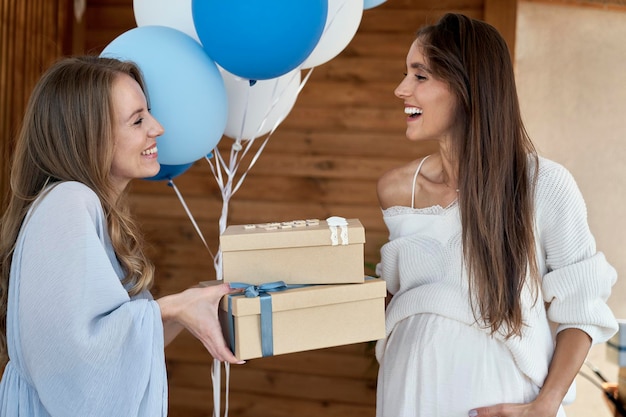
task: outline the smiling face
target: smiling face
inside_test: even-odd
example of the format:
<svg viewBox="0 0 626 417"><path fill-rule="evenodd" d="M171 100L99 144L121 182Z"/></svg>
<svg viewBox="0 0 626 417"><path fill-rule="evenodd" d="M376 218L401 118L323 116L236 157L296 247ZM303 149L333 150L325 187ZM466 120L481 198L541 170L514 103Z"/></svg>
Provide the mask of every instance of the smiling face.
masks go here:
<svg viewBox="0 0 626 417"><path fill-rule="evenodd" d="M416 40L412 45L407 55L406 66L406 76L394 91L395 95L404 101L407 126L406 135L409 140L431 140L446 141L451 140L456 125L455 120L456 98L450 89L448 83L436 78L429 68L427 61L422 52L419 44Z"/></svg>
<svg viewBox="0 0 626 417"><path fill-rule="evenodd" d="M111 170L111 178L116 188L120 193L132 179L152 177L158 173L160 168L157 158L156 138L164 132L163 128L148 110L146 98L139 84L131 76L124 74L120 74L113 83L111 97L113 108L113 133L114 149Z"/></svg>

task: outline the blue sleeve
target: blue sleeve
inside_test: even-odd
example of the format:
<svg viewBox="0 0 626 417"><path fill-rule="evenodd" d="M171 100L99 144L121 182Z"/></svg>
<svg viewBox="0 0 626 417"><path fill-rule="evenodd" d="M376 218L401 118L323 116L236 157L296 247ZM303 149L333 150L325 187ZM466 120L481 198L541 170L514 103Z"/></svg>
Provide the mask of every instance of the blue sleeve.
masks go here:
<svg viewBox="0 0 626 417"><path fill-rule="evenodd" d="M17 246L12 269L13 283L19 285L17 331L24 370L36 391L42 404L51 416L146 416L165 415L167 407L167 388L164 355L163 328L158 304L151 299L139 297L131 300L120 282L119 267L110 257L111 250L100 203L94 194L81 184L67 183L59 186L46 196L35 209L26 224Z"/></svg>

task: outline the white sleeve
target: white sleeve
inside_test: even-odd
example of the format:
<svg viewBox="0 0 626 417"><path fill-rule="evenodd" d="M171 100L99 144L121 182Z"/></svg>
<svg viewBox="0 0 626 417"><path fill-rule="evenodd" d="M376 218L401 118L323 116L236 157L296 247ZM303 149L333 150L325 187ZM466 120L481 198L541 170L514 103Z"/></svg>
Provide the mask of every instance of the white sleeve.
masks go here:
<svg viewBox="0 0 626 417"><path fill-rule="evenodd" d="M617 322L606 301L617 278L616 271L607 261L602 253L596 251L596 242L588 226L586 206L582 195L573 177L564 167L550 161L544 162L540 169L536 198L539 241L545 255L544 263L546 272L543 277L542 286L544 302L549 303L548 318L558 324L557 332L567 328L578 328L589 334L594 343L601 343L609 339L617 330Z"/></svg>

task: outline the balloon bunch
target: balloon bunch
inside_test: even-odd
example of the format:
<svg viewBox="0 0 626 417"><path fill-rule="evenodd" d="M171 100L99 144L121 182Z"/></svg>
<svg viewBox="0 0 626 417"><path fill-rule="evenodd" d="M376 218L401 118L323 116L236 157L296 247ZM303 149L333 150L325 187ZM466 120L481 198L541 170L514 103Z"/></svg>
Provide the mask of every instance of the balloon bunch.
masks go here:
<svg viewBox="0 0 626 417"><path fill-rule="evenodd" d="M207 161L222 193L223 205L219 226L221 234L226 227L229 202L260 155L272 134L293 108L298 95L314 68L331 60L345 48L356 33L364 10L378 6L386 0L285 0L279 1L239 0L134 0L133 7L137 27L123 33L106 46L101 55L135 62L143 72L151 110L166 132L156 140L161 171L149 180L166 180L175 191L205 246L210 250L173 180L202 158ZM235 180L243 157L250 151L255 139L266 136L245 171ZM223 156L216 147L224 135L232 140L229 159ZM220 250L213 256L217 279L221 279ZM214 392L214 406L219 410L219 380ZM301 77L302 70L308 70L305 77Z"/></svg>
<svg viewBox="0 0 626 417"><path fill-rule="evenodd" d="M313 68L329 61L344 50L357 31L364 10L376 6L386 0L318 0L296 1L222 0L134 0L133 7L137 27L123 33L106 46L101 55L137 62L144 75L151 111L164 127L165 133L157 139L161 171L148 180L163 181L174 187L173 179L187 171L195 162L204 159L208 162L221 190L224 203L219 227L221 233L226 227L229 200L241 185L243 180L258 158L272 134L292 109ZM235 180L242 159L250 150L255 140L265 135L264 140L244 172ZM230 157L223 157L216 147L224 136L232 139ZM221 279L221 272L219 256L214 257L217 277ZM188 212L197 232L202 234ZM305 76L301 76L302 70L308 70ZM214 158L206 157L212 151Z"/></svg>

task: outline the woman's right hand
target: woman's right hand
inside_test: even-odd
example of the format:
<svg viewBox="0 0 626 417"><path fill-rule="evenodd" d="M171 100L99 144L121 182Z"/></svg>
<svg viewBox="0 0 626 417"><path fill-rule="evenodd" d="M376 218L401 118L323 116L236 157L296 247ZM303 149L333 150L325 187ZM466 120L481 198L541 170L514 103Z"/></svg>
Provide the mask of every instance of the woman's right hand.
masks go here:
<svg viewBox="0 0 626 417"><path fill-rule="evenodd" d="M199 340L215 359L226 362L239 364L246 363L236 358L226 344L218 318L218 310L220 301L223 296L230 293L240 292L242 290L232 290L227 282L203 287L193 287L179 293L165 296L157 300L161 310L162 318L164 323L173 322L180 324Z"/></svg>

